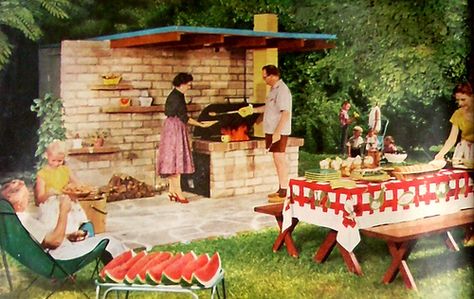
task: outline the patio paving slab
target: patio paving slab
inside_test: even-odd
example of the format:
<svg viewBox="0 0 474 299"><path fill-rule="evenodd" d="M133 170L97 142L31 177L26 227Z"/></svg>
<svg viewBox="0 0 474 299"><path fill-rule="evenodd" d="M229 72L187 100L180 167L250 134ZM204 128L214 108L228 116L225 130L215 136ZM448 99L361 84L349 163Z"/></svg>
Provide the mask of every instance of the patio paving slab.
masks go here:
<svg viewBox="0 0 474 299"><path fill-rule="evenodd" d="M266 194L259 194L213 199L203 197L192 194L186 194L191 203L183 204L169 201L165 193L151 198L132 199L107 203L106 233L120 240L130 248L143 247L150 249L154 246L179 242L185 243L197 240L215 237L229 237L241 232L256 231L264 228L277 227L274 217L260 214L253 211L254 206L266 204Z"/></svg>

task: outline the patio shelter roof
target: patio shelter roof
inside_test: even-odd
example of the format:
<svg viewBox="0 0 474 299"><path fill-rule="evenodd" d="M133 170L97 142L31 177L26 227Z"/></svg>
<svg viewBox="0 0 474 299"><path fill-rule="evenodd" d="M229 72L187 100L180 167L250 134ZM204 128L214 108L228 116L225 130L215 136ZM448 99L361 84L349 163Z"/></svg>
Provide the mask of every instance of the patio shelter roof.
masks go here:
<svg viewBox="0 0 474 299"><path fill-rule="evenodd" d="M184 26L169 26L104 36L92 38L92 40L110 40L112 48L137 47L151 46L161 48L174 48L197 49L207 47L217 48L222 47L229 50L238 49L254 49L277 48L282 52L297 52L321 50L335 47L335 43L330 42L336 39L336 35L327 34L274 32L238 29Z"/></svg>

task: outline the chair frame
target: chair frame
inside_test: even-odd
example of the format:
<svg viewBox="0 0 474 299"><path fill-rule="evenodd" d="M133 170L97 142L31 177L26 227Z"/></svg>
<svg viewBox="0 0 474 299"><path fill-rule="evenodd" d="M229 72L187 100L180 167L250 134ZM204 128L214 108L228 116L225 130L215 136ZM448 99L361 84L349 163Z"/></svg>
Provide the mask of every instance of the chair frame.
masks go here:
<svg viewBox="0 0 474 299"><path fill-rule="evenodd" d="M97 246L81 257L76 258L68 260L57 260L53 257L35 240L21 223L12 206L8 200L0 199L0 248L2 257L2 261L4 266L10 290L13 291L13 284L6 256L7 253L28 269L37 275L25 289L20 291L20 293L29 289L41 276L48 279L55 279L60 282L59 286L55 287L52 292L48 294L47 299L65 284L67 280L71 280L75 289L81 292L85 297L90 298L82 289L77 288L74 275L95 259L96 263L91 279L98 270L100 258L109 242L108 239L101 240ZM30 244L24 246L36 247L31 250L36 250L40 256L43 251L46 261L50 262L51 269L49 274L43 273L39 273L30 266L21 261L21 248L12 249L6 245L7 240L5 235L7 230L6 226L7 216L17 222L12 225L18 225L20 230L31 239ZM81 258L84 260L80 261Z"/></svg>

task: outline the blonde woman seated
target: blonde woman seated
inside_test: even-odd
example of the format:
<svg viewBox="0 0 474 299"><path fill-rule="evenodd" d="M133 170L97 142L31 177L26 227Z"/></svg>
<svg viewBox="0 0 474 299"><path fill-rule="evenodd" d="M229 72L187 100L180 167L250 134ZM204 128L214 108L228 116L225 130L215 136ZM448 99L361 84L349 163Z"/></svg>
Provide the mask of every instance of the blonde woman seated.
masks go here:
<svg viewBox="0 0 474 299"><path fill-rule="evenodd" d="M47 159L47 164L38 171L37 176L35 190L35 203L39 208L39 220L50 227L56 223L59 215L59 201L61 197L70 197L66 195L61 191L69 184L78 184L78 180L73 174L69 167L64 164L67 151L65 142L57 140L55 140L47 147L45 155ZM66 233L71 233L77 230L81 224L88 221L86 214L77 200L71 201L71 210L69 215L66 229Z"/></svg>

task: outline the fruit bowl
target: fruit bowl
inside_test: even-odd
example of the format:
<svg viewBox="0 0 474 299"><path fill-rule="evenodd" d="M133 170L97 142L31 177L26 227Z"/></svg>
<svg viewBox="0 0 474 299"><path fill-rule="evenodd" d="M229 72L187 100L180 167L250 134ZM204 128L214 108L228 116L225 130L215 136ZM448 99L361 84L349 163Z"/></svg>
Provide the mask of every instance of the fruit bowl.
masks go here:
<svg viewBox="0 0 474 299"><path fill-rule="evenodd" d="M407 154L399 154L385 153L384 156L390 164L391 163L402 163L407 158Z"/></svg>

